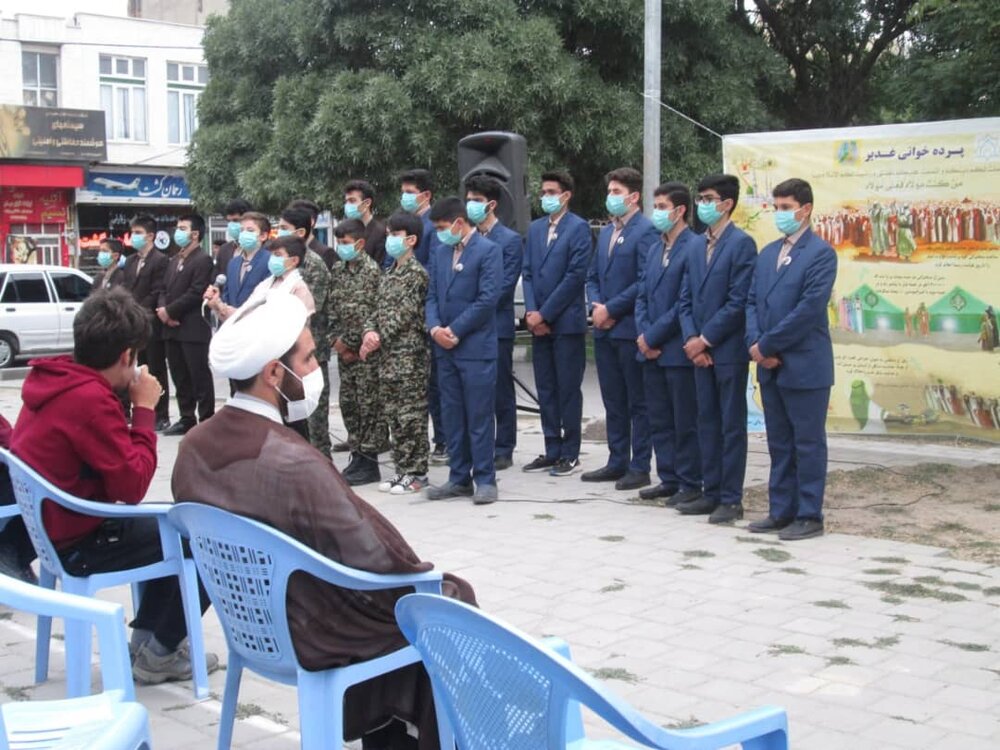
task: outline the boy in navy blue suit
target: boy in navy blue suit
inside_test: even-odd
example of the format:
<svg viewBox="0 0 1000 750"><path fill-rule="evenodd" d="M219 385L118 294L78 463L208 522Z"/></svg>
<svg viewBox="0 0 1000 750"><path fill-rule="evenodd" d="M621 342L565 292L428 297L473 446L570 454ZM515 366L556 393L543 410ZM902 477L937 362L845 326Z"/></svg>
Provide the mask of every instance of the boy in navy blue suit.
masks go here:
<svg viewBox="0 0 1000 750"><path fill-rule="evenodd" d="M533 221L529 228L525 249L522 275L527 327L532 334L533 367L545 444L545 453L523 467L524 471L548 471L551 476L566 476L575 472L579 466L582 425L582 382L586 364L585 337L587 326L585 299L586 276L592 250L592 240L589 226L583 218L569 211L574 185L572 177L565 171L544 172L541 179L541 206L548 216Z"/></svg>
<svg viewBox="0 0 1000 750"><path fill-rule="evenodd" d="M680 315L680 300L683 281L698 241L698 236L687 227L692 197L687 186L679 182L667 182L655 188L652 221L661 234L660 241L649 250L635 305L638 357L641 362L651 439L656 458L658 484L640 491L640 498L646 500L666 498L666 506L671 507L701 498L702 471L697 429L698 424L696 388L693 363L684 354Z"/></svg>
<svg viewBox="0 0 1000 750"><path fill-rule="evenodd" d="M226 282L222 289L220 296L223 302L231 307L238 308L247 300L258 284L271 276L268 267L269 252L261 252L262 244L267 241L271 229L270 222L264 214L249 211L240 218L241 228L237 240L240 251L229 261L226 272Z"/></svg>
<svg viewBox="0 0 1000 750"><path fill-rule="evenodd" d="M495 425L494 414L497 354L496 309L502 278L501 251L496 244L481 236L467 218L465 203L457 197L449 197L436 202L429 213L440 241L430 262L430 280L426 309L426 327L433 341L433 355L437 361L438 382L450 467L449 480L443 485L427 489L427 497L433 500L472 495L474 504L487 504L498 500L494 462Z"/></svg>
<svg viewBox="0 0 1000 750"><path fill-rule="evenodd" d="M709 515L709 522L717 524L731 523L743 516L742 495L746 464L747 438L747 414L746 393L749 359L744 342L746 301L756 256L756 245L752 238L731 222L731 215L738 202L739 183L735 175L715 174L703 178L698 186L698 218L708 227L693 249L681 297L681 321L685 355L695 366L699 424L698 428L704 484L702 497L676 506L684 515Z"/></svg>
<svg viewBox="0 0 1000 750"><path fill-rule="evenodd" d="M648 249L658 241L660 234L640 210L642 175L635 169L626 167L614 170L606 176L607 189L606 208L612 221L602 228L591 261L587 279L587 295L592 311L595 359L606 416L606 427L609 458L605 467L584 473L580 479L587 482L614 481L617 490L633 490L648 485L651 450L641 365L637 359L635 303Z"/></svg>
<svg viewBox="0 0 1000 750"><path fill-rule="evenodd" d="M515 386L513 375L513 351L515 328L514 299L516 285L521 273L523 254L523 237L499 221L495 213L501 197L501 185L496 179L485 175L475 175L466 180L466 213L481 235L498 245L501 249L503 275L496 312L496 323L498 342L497 373L495 409L496 425L495 470L510 468L517 435Z"/></svg>
<svg viewBox="0 0 1000 750"><path fill-rule="evenodd" d="M822 509L827 467L826 419L834 373L834 361L826 307L837 275L837 256L832 246L811 231L810 222L813 200L811 186L804 180L792 178L773 188L776 227L783 237L765 246L758 259L747 305L746 343L751 359L757 364L771 460L768 518L750 523L749 530L756 533L777 532L781 540L799 540L821 535L824 531Z"/></svg>

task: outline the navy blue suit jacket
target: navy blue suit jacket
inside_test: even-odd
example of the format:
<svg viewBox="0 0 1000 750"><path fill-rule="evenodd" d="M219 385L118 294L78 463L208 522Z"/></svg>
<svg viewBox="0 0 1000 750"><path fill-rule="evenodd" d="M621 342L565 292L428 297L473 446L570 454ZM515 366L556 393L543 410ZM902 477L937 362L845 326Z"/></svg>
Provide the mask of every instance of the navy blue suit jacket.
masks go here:
<svg viewBox="0 0 1000 750"><path fill-rule="evenodd" d="M670 251L667 267L662 266L663 241L648 249L645 270L640 281L635 307L635 318L638 334L643 334L649 347L663 350L656 362L661 366L693 366L683 351L683 339L680 315L680 298L685 275L699 237L689 229L685 229L678 236ZM637 357L640 361L645 361L645 356L638 352Z"/></svg>
<svg viewBox="0 0 1000 750"><path fill-rule="evenodd" d="M449 354L459 359L496 359L498 351L496 328L496 309L502 281L502 264L500 247L473 231L459 259L459 268L452 268L453 248L438 242L434 252L426 309L426 326L428 331L438 326L449 327L461 341L454 349L446 350L434 343L435 355Z"/></svg>
<svg viewBox="0 0 1000 750"><path fill-rule="evenodd" d="M524 254L522 285L526 312L539 312L554 334L581 334L587 331L585 292L586 277L592 251L592 242L590 228L586 221L574 213L567 212L557 225L556 236L551 247L547 246L549 218L543 217L532 222L529 228Z"/></svg>
<svg viewBox="0 0 1000 750"><path fill-rule="evenodd" d="M517 282L520 277L523 260L523 239L520 234L497 221L493 226L486 238L500 247L502 254L502 269L503 273L496 313L497 335L499 339L513 339L515 332L514 298Z"/></svg>
<svg viewBox="0 0 1000 750"><path fill-rule="evenodd" d="M747 297L757 253L754 239L730 222L726 227L715 247L711 264L706 263L707 236L699 235L693 247L681 298L681 323L684 342L693 336L701 335L711 344L710 353L716 364L738 364L750 360L745 341L745 314Z"/></svg>
<svg viewBox="0 0 1000 750"><path fill-rule="evenodd" d="M258 284L271 276L268 266L270 252L261 247L255 254L251 261L250 267L241 284L240 275L243 259L242 253L235 254L228 264L226 273L227 279L220 296L223 302L233 307L239 307L247 300Z"/></svg>
<svg viewBox="0 0 1000 750"><path fill-rule="evenodd" d="M836 253L829 243L807 229L792 248L782 266L776 266L783 240L779 239L767 245L760 253L747 303L747 326L745 343L748 349L756 342L763 356L778 356L782 361L781 367L773 369L758 367L758 380L763 383L774 377L779 386L794 389L830 388L834 382L834 362L827 309L836 277L838 261Z"/></svg>
<svg viewBox="0 0 1000 750"><path fill-rule="evenodd" d="M429 218L430 214L430 210L426 210L420 217L423 224L423 232L420 241L414 250L414 257L423 265L426 270L430 270L429 266L435 249L442 245L437 238L436 230Z"/></svg>
<svg viewBox="0 0 1000 750"><path fill-rule="evenodd" d="M634 340L638 337L634 315L634 309L639 286L639 280L645 267L647 250L660 239L660 234L645 216L637 212L624 226L609 257L609 245L614 229L614 223L606 224L600 231L596 249L592 256L587 279L587 296L590 304L599 303L606 305L609 315L617 322L610 330L594 329L594 338L603 338L609 336L614 339Z"/></svg>

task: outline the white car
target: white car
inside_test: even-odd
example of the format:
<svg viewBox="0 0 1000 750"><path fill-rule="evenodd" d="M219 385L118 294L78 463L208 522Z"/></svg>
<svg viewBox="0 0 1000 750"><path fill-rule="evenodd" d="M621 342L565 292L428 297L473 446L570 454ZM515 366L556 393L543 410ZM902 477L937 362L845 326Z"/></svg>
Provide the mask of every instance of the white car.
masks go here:
<svg viewBox="0 0 1000 750"><path fill-rule="evenodd" d="M93 279L76 269L58 266L42 265L0 264L0 368L11 366L17 357L71 351L73 347L73 319L91 290Z"/></svg>

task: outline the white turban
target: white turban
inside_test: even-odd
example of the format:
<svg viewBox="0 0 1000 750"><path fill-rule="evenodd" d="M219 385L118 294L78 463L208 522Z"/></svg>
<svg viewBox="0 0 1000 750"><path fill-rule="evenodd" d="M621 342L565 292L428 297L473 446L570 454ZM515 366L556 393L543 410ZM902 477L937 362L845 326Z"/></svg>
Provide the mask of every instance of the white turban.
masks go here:
<svg viewBox="0 0 1000 750"><path fill-rule="evenodd" d="M267 362L278 359L292 348L307 323L308 311L302 302L294 295L280 292L268 295L263 303L246 305L231 316L219 329L211 340L209 352L209 363L215 374L235 380L244 380L254 377L261 372Z"/></svg>

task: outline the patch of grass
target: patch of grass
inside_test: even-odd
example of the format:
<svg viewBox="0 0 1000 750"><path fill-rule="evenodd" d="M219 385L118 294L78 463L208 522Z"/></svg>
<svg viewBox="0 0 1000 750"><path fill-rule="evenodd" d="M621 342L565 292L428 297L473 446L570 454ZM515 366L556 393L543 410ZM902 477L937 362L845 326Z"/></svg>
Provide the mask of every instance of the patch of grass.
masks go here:
<svg viewBox="0 0 1000 750"><path fill-rule="evenodd" d="M920 619L912 616L901 614L896 614L892 615L894 622L902 622L917 623L922 621Z"/></svg>
<svg viewBox="0 0 1000 750"><path fill-rule="evenodd" d="M896 605L904 603L903 599L897 596L889 595L885 595L881 597L881 601L890 604Z"/></svg>
<svg viewBox="0 0 1000 750"><path fill-rule="evenodd" d="M51 636L52 638L57 640L64 641L65 639L65 635L61 633L52 633Z"/></svg>
<svg viewBox="0 0 1000 750"><path fill-rule="evenodd" d="M533 517L534 520L555 520L556 517L554 515L546 513L539 514L534 514Z"/></svg>
<svg viewBox="0 0 1000 750"><path fill-rule="evenodd" d="M768 650L768 654L772 656L805 654L809 653L805 649L799 646L790 644L772 644Z"/></svg>
<svg viewBox="0 0 1000 750"><path fill-rule="evenodd" d="M609 584L605 586L600 589L600 593L609 593L623 590L627 587L626 583L620 579L615 578L613 583Z"/></svg>
<svg viewBox="0 0 1000 750"><path fill-rule="evenodd" d="M888 564L909 564L910 560L904 557L894 556L883 556L879 557L872 557L872 561Z"/></svg>
<svg viewBox="0 0 1000 750"><path fill-rule="evenodd" d="M679 566L681 570L702 570L701 566L695 564L689 563L685 563Z"/></svg>
<svg viewBox="0 0 1000 750"><path fill-rule="evenodd" d="M183 704L179 704L163 708L162 710L165 712L171 712L183 710L195 705L194 703L185 703Z"/></svg>
<svg viewBox="0 0 1000 750"><path fill-rule="evenodd" d="M754 549L753 553L766 561L779 563L786 562L792 558L791 554L781 549L765 548Z"/></svg>
<svg viewBox="0 0 1000 750"><path fill-rule="evenodd" d="M981 585L973 583L959 581L961 582L946 582L946 584L960 590L969 591L978 591L982 589Z"/></svg>
<svg viewBox="0 0 1000 750"><path fill-rule="evenodd" d="M628 670L623 668L602 667L592 670L588 670L593 677L600 680L617 680L625 682L629 684L635 684L639 682L639 677Z"/></svg>
<svg viewBox="0 0 1000 750"><path fill-rule="evenodd" d="M12 612L0 612L0 621L10 620L14 617Z"/></svg>
<svg viewBox="0 0 1000 750"><path fill-rule="evenodd" d="M973 529L963 524L956 522L942 522L944 523L935 524L931 530L940 533L973 533Z"/></svg>
<svg viewBox="0 0 1000 750"><path fill-rule="evenodd" d="M688 719L678 721L663 725L666 729L675 731L679 730L690 729L696 727L701 726L705 723L693 715L688 717Z"/></svg>
<svg viewBox="0 0 1000 750"><path fill-rule="evenodd" d="M620 542L625 541L626 537L619 535L606 535L598 538L599 540L609 542Z"/></svg>
<svg viewBox="0 0 1000 750"><path fill-rule="evenodd" d="M854 638L835 638L832 642L835 647L840 648L850 647L874 649L886 649L899 643L899 635L877 637L872 642Z"/></svg>
<svg viewBox="0 0 1000 750"><path fill-rule="evenodd" d="M983 510L987 512L1000 512L1000 503L988 503L983 506Z"/></svg>
<svg viewBox="0 0 1000 750"><path fill-rule="evenodd" d="M831 609L850 609L849 605L841 600L822 600L811 602L814 606Z"/></svg>
<svg viewBox="0 0 1000 750"><path fill-rule="evenodd" d="M904 584L886 581L879 581L875 582L866 582L864 585L881 593L901 598L930 598L945 602L952 602L964 601L968 599L964 595L952 592L944 591L917 583Z"/></svg>
<svg viewBox="0 0 1000 750"><path fill-rule="evenodd" d="M773 546L781 546L780 542L756 536L736 536L735 538L737 542Z"/></svg>
<svg viewBox="0 0 1000 750"><path fill-rule="evenodd" d="M946 639L937 641L940 643L969 652L986 652L991 650L989 645L985 644L956 642Z"/></svg>
<svg viewBox="0 0 1000 750"><path fill-rule="evenodd" d="M862 573L868 575L891 576L898 576L903 574L899 569L880 567L882 568L871 568L863 570Z"/></svg>
<svg viewBox="0 0 1000 750"><path fill-rule="evenodd" d="M983 589L982 592L985 596L1000 596L1000 586L996 587L988 587Z"/></svg>
<svg viewBox="0 0 1000 750"><path fill-rule="evenodd" d="M917 582L922 584L933 585L945 585L946 582L938 576L920 576L912 579Z"/></svg>
<svg viewBox="0 0 1000 750"><path fill-rule="evenodd" d="M938 566L930 566L932 569L947 573L951 572L982 577L986 577L984 573L968 571L952 567Z"/></svg>
<svg viewBox="0 0 1000 750"><path fill-rule="evenodd" d="M246 719L255 716L264 715L265 713L264 709L256 703L238 703L235 715L238 720Z"/></svg>
<svg viewBox="0 0 1000 750"><path fill-rule="evenodd" d="M10 698L15 701L26 701L30 700L31 696L30 694L31 686L3 686L3 692Z"/></svg>
<svg viewBox="0 0 1000 750"><path fill-rule="evenodd" d="M707 558L716 557L715 553L705 550L696 549L698 550L688 550L683 552L683 556L686 558Z"/></svg>
<svg viewBox="0 0 1000 750"><path fill-rule="evenodd" d="M800 568L794 567L784 567L779 569L781 573L782 572L794 575L805 575L808 573L806 571Z"/></svg>
<svg viewBox="0 0 1000 750"><path fill-rule="evenodd" d="M838 655L826 657L826 666L850 666L855 665L855 662L851 659L845 656Z"/></svg>

